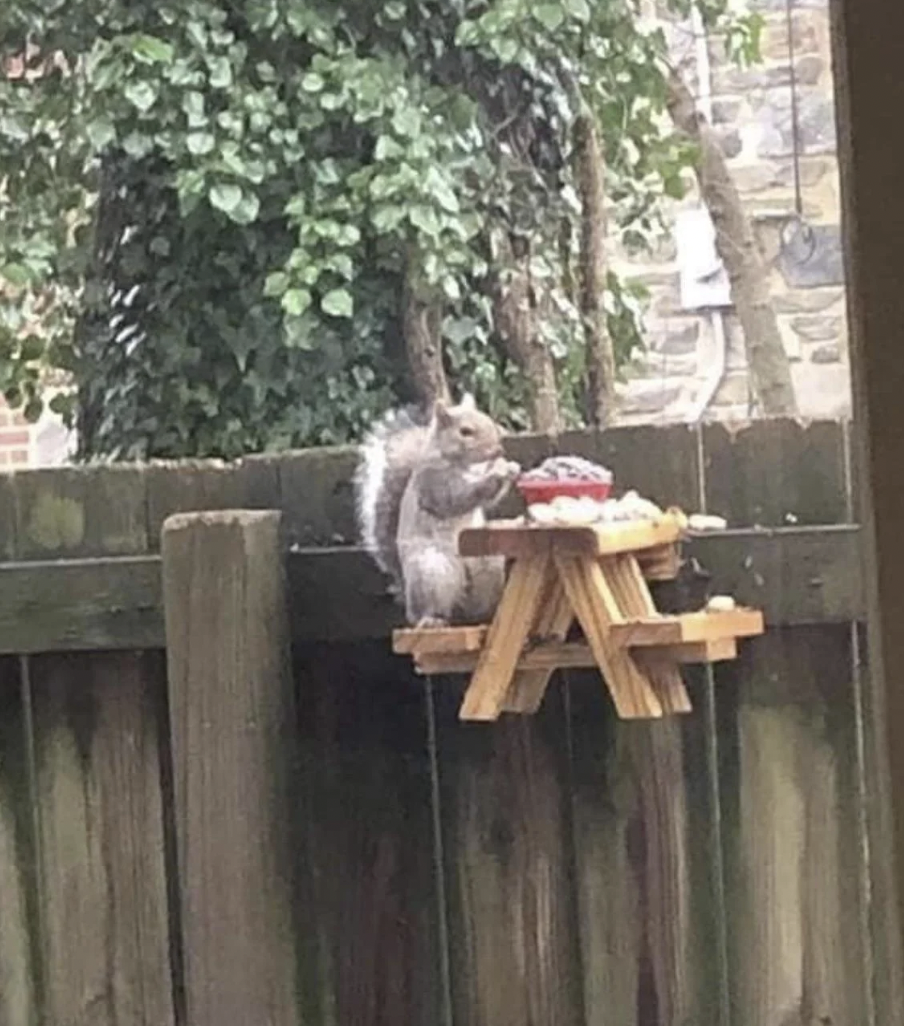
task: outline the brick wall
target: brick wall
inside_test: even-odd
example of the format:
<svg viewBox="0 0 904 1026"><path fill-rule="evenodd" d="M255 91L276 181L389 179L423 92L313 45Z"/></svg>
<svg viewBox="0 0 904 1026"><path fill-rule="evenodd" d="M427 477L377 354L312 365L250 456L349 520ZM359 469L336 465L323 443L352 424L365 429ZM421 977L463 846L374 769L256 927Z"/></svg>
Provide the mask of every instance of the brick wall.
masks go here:
<svg viewBox="0 0 904 1026"><path fill-rule="evenodd" d="M24 419L21 413L10 410L0 398L0 469L26 466L32 462L32 447L34 430Z"/></svg>

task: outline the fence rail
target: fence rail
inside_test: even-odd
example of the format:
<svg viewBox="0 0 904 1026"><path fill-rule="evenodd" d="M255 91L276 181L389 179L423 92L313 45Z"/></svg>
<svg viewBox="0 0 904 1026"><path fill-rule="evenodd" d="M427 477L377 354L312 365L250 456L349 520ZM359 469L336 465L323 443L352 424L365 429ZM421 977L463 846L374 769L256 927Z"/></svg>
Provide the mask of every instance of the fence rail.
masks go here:
<svg viewBox="0 0 904 1026"><path fill-rule="evenodd" d="M249 1022L354 1026L611 1026L772 1026L780 1022L881 1023L889 1018L882 873L876 872L871 684L862 638L863 603L856 507L845 424L771 421L744 428L640 428L511 441L512 455L528 464L557 449L595 457L615 469L617 481L664 503L723 514L733 530L695 540L685 549L710 575L709 587L765 608L770 629L733 663L687 671L695 712L655 723L620 723L594 673L559 673L538 716L469 726L457 721L460 680L422 681L389 652L388 631L399 619L379 574L354 546L349 449L254 458L232 465L197 463L24 472L0 480L0 1025L248 1026ZM663 592L664 603L685 604L702 581L693 577Z"/></svg>

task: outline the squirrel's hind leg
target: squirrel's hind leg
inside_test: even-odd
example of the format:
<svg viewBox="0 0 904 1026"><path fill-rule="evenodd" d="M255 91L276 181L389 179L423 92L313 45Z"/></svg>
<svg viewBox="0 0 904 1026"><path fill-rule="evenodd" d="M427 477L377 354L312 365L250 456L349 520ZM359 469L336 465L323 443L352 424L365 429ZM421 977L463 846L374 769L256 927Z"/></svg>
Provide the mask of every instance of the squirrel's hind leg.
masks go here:
<svg viewBox="0 0 904 1026"><path fill-rule="evenodd" d="M467 586L467 577L461 559L438 546L428 545L407 557L403 564L406 616L408 623L419 626L441 626L451 622Z"/></svg>
<svg viewBox="0 0 904 1026"><path fill-rule="evenodd" d="M467 597L461 613L464 620L470 623L486 623L492 619L501 598L505 582L505 557L470 557L465 560L465 566L468 579Z"/></svg>

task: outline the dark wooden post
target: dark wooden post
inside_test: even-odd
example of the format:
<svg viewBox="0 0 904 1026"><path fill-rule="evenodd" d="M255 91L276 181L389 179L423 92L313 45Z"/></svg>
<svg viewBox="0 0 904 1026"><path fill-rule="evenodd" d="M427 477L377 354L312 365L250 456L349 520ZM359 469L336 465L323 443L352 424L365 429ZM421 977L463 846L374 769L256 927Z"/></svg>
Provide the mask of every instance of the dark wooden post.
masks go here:
<svg viewBox="0 0 904 1026"><path fill-rule="evenodd" d="M174 778L180 904L188 1022L195 1026L294 1026L298 1023L289 849L290 821L286 787L294 735L284 578L278 512L226 511L175 515L165 521L162 534L163 582Z"/></svg>

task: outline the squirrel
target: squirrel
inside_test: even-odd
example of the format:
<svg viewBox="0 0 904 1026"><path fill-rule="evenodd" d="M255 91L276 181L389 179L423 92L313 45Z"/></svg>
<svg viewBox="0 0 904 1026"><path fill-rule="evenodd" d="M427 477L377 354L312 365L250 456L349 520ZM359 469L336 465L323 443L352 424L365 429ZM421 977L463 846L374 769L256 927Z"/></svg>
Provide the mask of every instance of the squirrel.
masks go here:
<svg viewBox="0 0 904 1026"><path fill-rule="evenodd" d="M403 600L408 623L417 627L486 622L496 609L504 584L505 561L503 557L461 557L458 553L458 536L460 529L485 523L485 513L503 498L522 468L503 456L501 428L487 415L478 410L472 396L466 395L456 407L437 399L429 419L414 410L392 411L366 436L355 481L357 513L364 547L392 581L390 590Z"/></svg>

